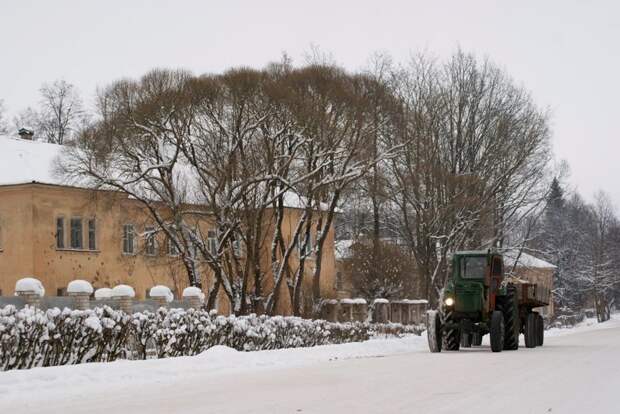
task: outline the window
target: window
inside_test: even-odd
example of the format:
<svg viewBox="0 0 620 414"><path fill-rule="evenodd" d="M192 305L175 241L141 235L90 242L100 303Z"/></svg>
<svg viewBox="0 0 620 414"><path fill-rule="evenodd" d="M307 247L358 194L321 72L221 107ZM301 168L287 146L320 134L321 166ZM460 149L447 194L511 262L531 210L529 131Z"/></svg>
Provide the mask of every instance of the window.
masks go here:
<svg viewBox="0 0 620 414"><path fill-rule="evenodd" d="M502 274L502 260L499 258L494 258L493 261L493 265L492 274L495 276L501 276Z"/></svg>
<svg viewBox="0 0 620 414"><path fill-rule="evenodd" d="M208 238L207 239L207 247L209 252L212 256L216 256L218 248L217 244L217 236L215 231L213 230L209 230L207 234Z"/></svg>
<svg viewBox="0 0 620 414"><path fill-rule="evenodd" d="M56 247L59 249L64 249L65 247L64 225L64 218L59 216L56 220Z"/></svg>
<svg viewBox="0 0 620 414"><path fill-rule="evenodd" d="M96 250L97 246L96 239L96 223L95 219L89 219L88 222L88 246L89 250Z"/></svg>
<svg viewBox="0 0 620 414"><path fill-rule="evenodd" d="M145 240L145 254L151 256L155 256L156 254L155 230L155 228L151 226L147 227L145 227L145 232L144 236Z"/></svg>
<svg viewBox="0 0 620 414"><path fill-rule="evenodd" d="M134 254L135 250L134 242L135 236L134 226L131 224L127 224L123 226L123 254Z"/></svg>
<svg viewBox="0 0 620 414"><path fill-rule="evenodd" d="M487 259L484 255L480 257L465 257L461 258L461 277L465 279L484 279L487 265Z"/></svg>
<svg viewBox="0 0 620 414"><path fill-rule="evenodd" d="M305 246L305 250L303 245L305 241L305 235L300 234L298 237L297 242L297 246L301 257L302 256L306 256L306 257L310 255L312 251L312 236L310 235L308 236L308 240L306 245Z"/></svg>
<svg viewBox="0 0 620 414"><path fill-rule="evenodd" d="M73 249L83 249L82 224L82 218L71 218L70 223L71 232L70 235L70 247Z"/></svg>
<svg viewBox="0 0 620 414"><path fill-rule="evenodd" d="M236 239L232 241L232 245L233 253L235 257L240 257L241 255L241 241Z"/></svg>
<svg viewBox="0 0 620 414"><path fill-rule="evenodd" d="M179 255L179 251L176 245L172 239L168 239L167 246L168 244L168 255L173 256L177 256Z"/></svg>

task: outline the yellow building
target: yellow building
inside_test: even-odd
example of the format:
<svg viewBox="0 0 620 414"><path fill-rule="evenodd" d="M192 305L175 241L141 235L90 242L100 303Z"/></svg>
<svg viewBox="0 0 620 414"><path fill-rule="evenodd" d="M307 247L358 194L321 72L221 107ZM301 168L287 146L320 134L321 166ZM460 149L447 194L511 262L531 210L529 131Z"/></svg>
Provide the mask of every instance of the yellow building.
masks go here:
<svg viewBox="0 0 620 414"><path fill-rule="evenodd" d="M53 167L60 154L60 146L30 140L0 137L0 295L12 295L16 280L26 276L34 276L43 282L47 295L64 295L67 284L74 279L88 280L96 288L114 286L121 283L131 285L139 298L144 298L151 287L160 284L170 287L177 297L188 284L187 276L178 258L163 240L156 242L146 236L152 226L140 203L119 192L86 189L64 185L53 175ZM332 227L325 243L321 271L321 297L336 298L335 279L334 235ZM289 241L301 210L292 206L287 208L283 228L284 237ZM283 283L277 313L290 314L291 306L287 283ZM311 292L313 264L314 260L309 259L306 266L305 291ZM213 275L204 263L201 267L204 290L213 284ZM268 270L271 240L265 240L262 266ZM220 291L218 305L219 311L228 312L231 306ZM263 287L266 294L272 288L272 279L268 273ZM298 255L291 262L292 267L297 265Z"/></svg>

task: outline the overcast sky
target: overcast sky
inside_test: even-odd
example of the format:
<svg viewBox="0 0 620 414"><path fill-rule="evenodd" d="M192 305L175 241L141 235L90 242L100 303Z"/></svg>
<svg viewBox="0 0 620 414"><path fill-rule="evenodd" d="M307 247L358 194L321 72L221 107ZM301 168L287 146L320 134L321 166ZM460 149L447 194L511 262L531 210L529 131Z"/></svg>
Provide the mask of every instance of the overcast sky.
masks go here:
<svg viewBox="0 0 620 414"><path fill-rule="evenodd" d="M60 1L0 0L0 96L11 115L38 101L38 89L43 82L62 78L76 85L87 99L97 88L121 77L137 77L154 67L186 68L196 73L217 72L232 66L244 65L260 67L269 61L278 60L284 50L298 63L313 44L332 54L336 61L350 69L360 69L375 50L389 52L396 61L405 61L411 53L426 50L444 58L458 47L490 58L531 91L538 105L552 109L553 145L557 159L567 159L571 168L570 183L589 199L597 189L607 190L620 207L619 123L620 63L620 3L615 1L391 1L387 0L365 1L268 1L182 1Z"/></svg>

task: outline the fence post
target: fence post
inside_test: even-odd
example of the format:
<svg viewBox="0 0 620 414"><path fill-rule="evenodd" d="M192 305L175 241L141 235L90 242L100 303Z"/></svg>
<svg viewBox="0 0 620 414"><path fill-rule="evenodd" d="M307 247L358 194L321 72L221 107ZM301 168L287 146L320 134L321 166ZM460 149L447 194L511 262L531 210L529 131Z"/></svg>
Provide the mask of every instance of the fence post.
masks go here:
<svg viewBox="0 0 620 414"><path fill-rule="evenodd" d="M128 314L133 314L133 298L135 297L135 293L134 289L130 286L121 284L116 286L112 289L111 296L114 300L117 300L119 305L119 309Z"/></svg>
<svg viewBox="0 0 620 414"><path fill-rule="evenodd" d="M37 279L33 277L26 277L28 278L23 278L17 281L15 287L15 295L24 298L26 305L34 307L40 307L41 297L45 295L45 290L41 282Z"/></svg>
<svg viewBox="0 0 620 414"><path fill-rule="evenodd" d="M204 302L205 296L201 289L197 287L188 287L183 290L182 296L184 300L188 303L190 307L196 310L201 309Z"/></svg>
<svg viewBox="0 0 620 414"><path fill-rule="evenodd" d="M151 288L149 292L149 296L156 301L157 301L160 307L166 307L174 298L172 291L166 286L162 285L158 285Z"/></svg>
<svg viewBox="0 0 620 414"><path fill-rule="evenodd" d="M89 309L90 302L90 296L93 292L93 288L91 284L87 281L83 280L75 280L70 282L67 286L67 292L69 296L73 298L74 308L80 310L84 310Z"/></svg>
<svg viewBox="0 0 620 414"><path fill-rule="evenodd" d="M390 304L388 300L381 298L376 298L373 303L374 306L372 318L374 323L387 323L389 320L389 308Z"/></svg>

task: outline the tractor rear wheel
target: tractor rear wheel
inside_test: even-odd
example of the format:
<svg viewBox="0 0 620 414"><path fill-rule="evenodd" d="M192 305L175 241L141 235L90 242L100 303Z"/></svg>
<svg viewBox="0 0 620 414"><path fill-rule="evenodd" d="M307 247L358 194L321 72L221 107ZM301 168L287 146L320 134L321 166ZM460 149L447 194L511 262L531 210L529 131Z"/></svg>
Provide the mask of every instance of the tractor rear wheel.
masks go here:
<svg viewBox="0 0 620 414"><path fill-rule="evenodd" d="M537 332L537 314L532 312L527 314L525 324L525 344L526 348L532 348L536 347L538 343Z"/></svg>
<svg viewBox="0 0 620 414"><path fill-rule="evenodd" d="M444 317L443 324L444 322L443 338L442 349L449 351L458 351L460 346L461 334L460 330L457 324L456 320L454 320L452 311L447 311ZM449 327L445 325L453 325Z"/></svg>
<svg viewBox="0 0 620 414"><path fill-rule="evenodd" d="M472 345L475 346L481 346L482 342L482 337L483 337L482 333L478 332L473 332L472 335Z"/></svg>
<svg viewBox="0 0 620 414"><path fill-rule="evenodd" d="M519 312L515 286L509 285L507 289L507 295L499 298L499 305L504 317L505 336L504 339L504 350L517 350L519 346L520 323Z"/></svg>
<svg viewBox="0 0 620 414"><path fill-rule="evenodd" d="M429 349L431 353L441 352L442 344L442 331L441 318L439 312L435 310L427 311L427 337L428 341Z"/></svg>
<svg viewBox="0 0 620 414"><path fill-rule="evenodd" d="M544 322L543 318L540 314L536 313L537 317L536 316L537 322L537 346L543 346L544 340Z"/></svg>
<svg viewBox="0 0 620 414"><path fill-rule="evenodd" d="M491 348L493 352L501 352L504 348L504 340L505 336L504 327L504 318L502 312L498 311L493 311L491 316L490 327L490 336Z"/></svg>

